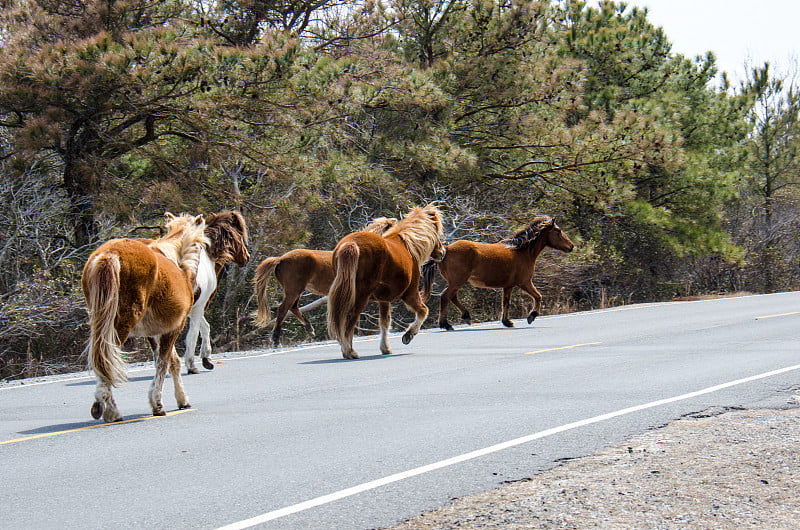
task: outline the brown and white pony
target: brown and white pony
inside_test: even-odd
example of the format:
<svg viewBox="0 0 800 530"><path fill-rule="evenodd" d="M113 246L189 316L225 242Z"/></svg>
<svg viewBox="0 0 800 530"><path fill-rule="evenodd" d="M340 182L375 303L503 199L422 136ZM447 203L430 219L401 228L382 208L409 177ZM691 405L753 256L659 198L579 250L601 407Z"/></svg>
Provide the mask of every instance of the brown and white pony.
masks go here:
<svg viewBox="0 0 800 530"><path fill-rule="evenodd" d="M211 214L206 217L205 234L209 241L208 245L201 253L195 284L194 303L189 313L189 324L185 340L184 360L189 374L196 374L200 372L195 365L195 351L198 335L202 333L200 353L203 366L210 371L215 367L209 357L211 353L210 325L205 318L204 313L216 293L219 275L227 263L233 262L241 268L246 265L250 257L247 247L248 233L245 220L239 212L231 211L223 211L216 214Z"/></svg>
<svg viewBox="0 0 800 530"><path fill-rule="evenodd" d="M91 254L83 270L82 286L89 314L90 337L87 349L89 363L97 378L95 401L91 409L92 417L110 422L123 420L110 390L127 380L125 359L121 348L128 336L151 337L157 341L158 348L155 358L156 372L149 391L149 400L154 416L165 415L162 400L162 390L167 369L172 376L177 404L181 410L190 407L180 376L180 360L173 345L184 326L193 302L193 286L201 252L208 241L204 234L205 222L202 216L174 216L167 212L167 235L148 244L135 239L116 239L106 242Z"/></svg>
<svg viewBox="0 0 800 530"><path fill-rule="evenodd" d="M262 261L256 269L254 280L256 300L259 306L253 323L259 328L267 327L271 323L268 294L269 277L273 272L284 293L284 299L277 308L272 335L273 347L279 347L283 322L290 311L299 319L309 334L314 335L313 326L303 315L298 306L299 298L305 290L321 296L327 296L335 275L332 262L333 251L294 249L278 257L269 257ZM394 218L379 217L364 228L364 231L382 234L398 221Z"/></svg>
<svg viewBox="0 0 800 530"><path fill-rule="evenodd" d="M482 288L503 288L501 323L508 327L514 327L508 316L510 298L514 288L518 287L527 293L534 300L534 306L527 318L529 325L537 317L541 308L542 296L532 282L536 260L545 247L549 247L569 253L575 245L550 216L537 216L530 223L510 237L498 243L488 244L462 240L456 241L447 246L445 258L439 263L429 261L423 265L423 300L429 300L434 275L437 268L448 284L440 298L439 327L448 330L453 329L447 319L448 304L451 300L462 312L462 319L470 325L471 321L470 313L459 301L457 295L460 288L466 283Z"/></svg>
<svg viewBox="0 0 800 530"><path fill-rule="evenodd" d="M344 358L355 359L359 357L352 346L354 331L360 316L370 299L377 301L379 306L379 323L381 331L381 352L386 355L392 353L387 340L391 318L391 303L399 299L416 314L416 318L403 335L402 342L407 345L418 332L429 312L419 294L420 265L430 257L441 259L444 254L441 213L432 203L424 207L415 208L382 236L371 232L356 232L341 239L333 251L333 264L335 276L329 292L327 321L329 334L340 343Z"/></svg>

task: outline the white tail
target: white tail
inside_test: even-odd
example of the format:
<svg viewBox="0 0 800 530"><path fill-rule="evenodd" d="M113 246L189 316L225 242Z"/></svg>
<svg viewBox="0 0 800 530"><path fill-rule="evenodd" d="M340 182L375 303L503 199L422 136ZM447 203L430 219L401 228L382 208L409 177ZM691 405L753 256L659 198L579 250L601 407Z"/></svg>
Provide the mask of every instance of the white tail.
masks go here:
<svg viewBox="0 0 800 530"><path fill-rule="evenodd" d="M120 259L115 253L97 255L87 269L87 300L90 328L90 338L88 346L88 356L89 364L99 380L115 388L127 380L126 365L120 346L115 326L115 320L119 303L120 273Z"/></svg>

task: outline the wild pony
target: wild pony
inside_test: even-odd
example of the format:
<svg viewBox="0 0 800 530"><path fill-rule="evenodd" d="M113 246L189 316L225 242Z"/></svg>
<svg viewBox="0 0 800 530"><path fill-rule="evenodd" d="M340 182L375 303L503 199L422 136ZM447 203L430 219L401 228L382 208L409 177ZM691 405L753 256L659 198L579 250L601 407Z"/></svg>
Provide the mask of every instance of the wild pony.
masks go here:
<svg viewBox="0 0 800 530"><path fill-rule="evenodd" d="M299 319L309 334L314 335L313 326L303 315L298 306L299 298L305 290L321 296L327 295L334 277L332 259L333 251L294 249L278 257L269 257L262 261L257 268L254 279L255 291L258 307L254 322L257 327L267 327L271 321L268 296L268 285L270 274L274 274L284 293L284 299L277 308L272 335L273 347L279 347L283 323L289 310ZM364 228L364 231L382 234L398 221L394 218L379 217Z"/></svg>
<svg viewBox="0 0 800 530"><path fill-rule="evenodd" d="M190 407L180 378L180 362L174 344L184 326L193 302L193 285L202 248L209 243L204 234L206 225L202 216L174 216L167 212L167 235L146 245L142 240L116 239L106 242L91 254L83 270L82 286L89 314L90 337L87 349L89 363L97 378L95 401L91 408L92 417L110 422L123 420L110 390L126 381L125 360L121 348L129 335L156 338L158 347L155 358L156 372L149 391L149 400L154 416L165 415L162 400L162 391L167 369L173 378L175 396L179 409Z"/></svg>
<svg viewBox="0 0 800 530"><path fill-rule="evenodd" d="M510 298L514 288L518 287L532 297L535 305L527 318L529 325L537 317L541 308L542 296L532 282L536 260L545 247L549 247L569 253L575 245L550 216L538 216L512 236L497 243L489 244L460 240L447 246L444 259L439 263L429 261L423 265L423 298L426 302L430 296L434 275L437 268L448 284L440 298L439 327L448 330L453 329L447 318L448 304L452 301L462 312L461 318L470 325L471 319L469 311L458 300L458 291L467 282L479 288L503 288L501 322L508 327L514 327L508 316Z"/></svg>
<svg viewBox="0 0 800 530"><path fill-rule="evenodd" d="M334 249L332 258L335 275L329 292L327 321L329 334L340 343L344 358L354 359L359 358L352 345L354 332L360 316L371 298L378 302L381 337L380 351L384 354L391 354L388 342L388 333L391 321L391 303L399 299L416 315L414 322L408 327L402 338L403 344L408 344L418 332L428 313L428 308L422 300L418 288L421 264L430 257L437 260L444 256L444 247L442 241L442 221L440 212L433 204L412 209L401 221L381 235L369 232L358 232L350 234L341 239Z"/></svg>
<svg viewBox="0 0 800 530"><path fill-rule="evenodd" d="M200 371L195 365L195 351L198 335L202 332L200 354L203 366L210 371L215 367L210 360L211 349L210 326L204 314L216 292L219 276L227 263L233 262L241 268L246 265L250 257L247 247L248 239L248 232L245 220L239 212L231 211L223 211L216 214L207 215L205 233L209 243L201 252L195 283L194 303L189 313L189 325L185 340L184 360L189 374L196 374Z"/></svg>

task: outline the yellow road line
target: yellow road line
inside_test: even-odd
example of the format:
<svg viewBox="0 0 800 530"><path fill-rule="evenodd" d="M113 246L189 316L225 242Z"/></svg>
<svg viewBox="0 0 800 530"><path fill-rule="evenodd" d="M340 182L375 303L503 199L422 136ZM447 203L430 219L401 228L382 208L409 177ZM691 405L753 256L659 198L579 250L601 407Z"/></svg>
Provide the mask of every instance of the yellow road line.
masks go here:
<svg viewBox="0 0 800 530"><path fill-rule="evenodd" d="M791 312L779 314L770 315L755 317L756 320L763 319L778 317L791 315L800 314L800 311L793 311L795 312Z"/></svg>
<svg viewBox="0 0 800 530"><path fill-rule="evenodd" d="M592 342L588 343L585 343L566 346L550 348L533 351L529 352L525 352L524 354L528 355L541 353L551 351L576 348L583 346L594 345L601 344L601 342Z"/></svg>
<svg viewBox="0 0 800 530"><path fill-rule="evenodd" d="M80 431L112 426L121 424L139 422L160 418L160 416L148 416L139 418L124 420L116 422L95 424L77 428L60 431L51 432L20 438L13 439L4 441L0 441L0 445L4 445L14 443L26 441ZM165 417L173 416L187 412L194 411L197 409L185 409L167 413Z"/></svg>

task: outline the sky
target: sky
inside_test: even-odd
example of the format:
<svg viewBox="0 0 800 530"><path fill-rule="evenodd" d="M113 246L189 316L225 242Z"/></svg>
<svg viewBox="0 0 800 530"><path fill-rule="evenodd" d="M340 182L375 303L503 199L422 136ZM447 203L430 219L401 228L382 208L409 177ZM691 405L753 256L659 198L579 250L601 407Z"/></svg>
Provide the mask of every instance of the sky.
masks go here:
<svg viewBox="0 0 800 530"><path fill-rule="evenodd" d="M673 51L691 58L713 50L720 71L726 71L732 83L736 84L745 78L745 65L760 66L768 60L775 72L786 75L791 73L791 64L800 65L800 0L623 0L629 6L648 7L648 18L654 25L662 27L673 45Z"/></svg>

